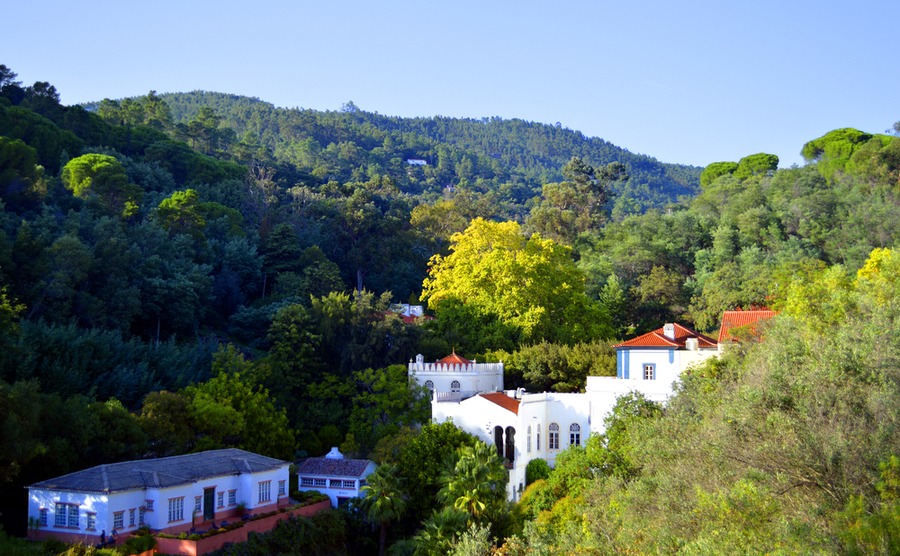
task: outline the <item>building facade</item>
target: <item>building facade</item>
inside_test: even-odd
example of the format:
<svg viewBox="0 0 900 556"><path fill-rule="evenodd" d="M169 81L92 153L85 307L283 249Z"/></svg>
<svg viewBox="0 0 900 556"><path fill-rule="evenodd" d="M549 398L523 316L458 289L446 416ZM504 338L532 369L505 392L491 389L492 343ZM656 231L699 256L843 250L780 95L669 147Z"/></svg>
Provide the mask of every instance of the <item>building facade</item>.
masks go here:
<svg viewBox="0 0 900 556"><path fill-rule="evenodd" d="M583 446L590 434L604 432L604 421L619 397L631 392L639 392L649 399L662 402L673 394L675 385L684 370L718 353L715 341L682 325L670 323L661 328L615 346L617 354L617 377L588 376L584 393L527 393L521 390L502 391L502 362L498 370L453 354L433 364L425 364L420 356L409 367L410 378L432 388L432 419L438 422L450 420L462 429L495 446L509 471L507 493L510 500L517 500L525 487L525 468L532 459L541 458L554 467L557 454L571 446ZM478 389L487 384L489 389Z"/></svg>
<svg viewBox="0 0 900 556"><path fill-rule="evenodd" d="M127 536L140 527L146 526L155 531L175 534L211 522L240 516L241 510L256 513L271 511L288 502L289 463L238 449L224 449L164 458L132 461L103 465L36 483L28 487L29 539L55 538L70 543L96 544L106 539Z"/></svg>
<svg viewBox="0 0 900 556"><path fill-rule="evenodd" d="M361 488L366 485L366 479L376 468L376 464L370 460L354 459L346 459L336 447L332 447L331 451L326 456L319 458L309 458L301 464L297 472L298 478L298 491L318 491L329 496L333 507L338 507L351 499L361 497Z"/></svg>

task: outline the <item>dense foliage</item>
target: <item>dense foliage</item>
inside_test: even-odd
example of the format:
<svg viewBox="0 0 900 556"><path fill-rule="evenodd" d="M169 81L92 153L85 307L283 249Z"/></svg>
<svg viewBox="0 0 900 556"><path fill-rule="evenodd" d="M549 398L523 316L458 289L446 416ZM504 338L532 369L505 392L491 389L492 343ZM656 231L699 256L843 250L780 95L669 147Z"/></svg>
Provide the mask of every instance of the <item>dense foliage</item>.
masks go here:
<svg viewBox="0 0 900 556"><path fill-rule="evenodd" d="M378 535L401 551L438 552L508 538L504 551L709 553L748 546L775 552L890 553L897 545L897 467L896 248L900 239L900 137L837 129L802 146L807 165L777 170L777 158L764 152L698 169L664 164L560 127L505 119L399 118L364 112L350 102L336 112L276 108L259 100L212 93L158 94L66 107L50 83L21 84L10 69L0 64L0 480L0 509L8 531L23 532L24 485L101 463L233 445L288 459L324 453L329 448L394 463L402 512L347 518L375 548ZM578 392L589 374L611 374L614 341L677 320L711 332L726 309L767 305L782 312L762 343L741 348L689 378L666 409L624 400L604 436L557 460L556 470L535 469L521 505L511 510L490 497L500 487L474 439L450 425L429 425L426 392L409 388L403 363L419 352L433 360L454 350L469 357L508 362L507 386ZM423 300L434 317L410 324L391 311L391 304ZM467 487L467 477L490 488Z"/></svg>

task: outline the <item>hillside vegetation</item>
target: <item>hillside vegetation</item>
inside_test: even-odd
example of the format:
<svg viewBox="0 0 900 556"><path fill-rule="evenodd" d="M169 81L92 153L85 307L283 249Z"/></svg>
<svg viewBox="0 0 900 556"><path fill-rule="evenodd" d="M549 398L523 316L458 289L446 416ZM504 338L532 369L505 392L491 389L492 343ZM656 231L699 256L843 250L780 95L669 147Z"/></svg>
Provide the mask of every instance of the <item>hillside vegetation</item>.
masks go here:
<svg viewBox="0 0 900 556"><path fill-rule="evenodd" d="M401 549L431 553L498 540L506 552L713 553L724 547L756 553L890 553L897 548L897 380L897 245L900 238L900 137L837 129L800 146L807 165L779 170L774 155L757 153L700 169L661 163L567 129L517 120L385 117L348 105L336 112L276 108L259 100L214 93L158 94L65 107L50 83L21 84L12 70L0 65L0 429L0 510L7 532L23 533L26 484L101 463L234 446L285 459L320 454L336 444L345 453L396 463L397 496L412 493L406 512L392 521L386 539ZM492 484L494 464L472 439L450 427L423 427L430 413L424 392L409 389L404 362L422 352L428 361L451 353L507 362L507 386L577 392L589 374L614 374L613 342L675 320L711 332L726 309L768 306L781 311L761 342L752 341L690 377L665 410L625 400L606 437L592 438L584 452L573 451L514 509L491 497L468 512L445 504L453 489L440 481L460 474ZM408 325L389 310L392 302L425 302L433 319Z"/></svg>

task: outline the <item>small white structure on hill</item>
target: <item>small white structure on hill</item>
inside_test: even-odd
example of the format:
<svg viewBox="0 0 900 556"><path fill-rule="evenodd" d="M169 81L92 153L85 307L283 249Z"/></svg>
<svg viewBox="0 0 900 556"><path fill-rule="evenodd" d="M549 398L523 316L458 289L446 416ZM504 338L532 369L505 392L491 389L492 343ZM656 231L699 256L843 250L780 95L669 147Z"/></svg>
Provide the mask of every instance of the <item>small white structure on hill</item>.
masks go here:
<svg viewBox="0 0 900 556"><path fill-rule="evenodd" d="M331 451L324 457L310 458L303 462L297 471L298 477L298 491L309 491L316 490L328 495L334 508L344 504L352 498L361 498L361 489L366 483L366 479L376 468L376 464L370 460L364 459L346 459L337 447L332 447Z"/></svg>

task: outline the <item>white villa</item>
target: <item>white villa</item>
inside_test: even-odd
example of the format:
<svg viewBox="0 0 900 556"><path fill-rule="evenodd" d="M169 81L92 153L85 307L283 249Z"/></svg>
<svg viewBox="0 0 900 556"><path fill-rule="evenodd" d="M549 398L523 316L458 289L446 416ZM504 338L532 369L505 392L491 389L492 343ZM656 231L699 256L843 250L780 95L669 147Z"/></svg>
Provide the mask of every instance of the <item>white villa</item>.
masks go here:
<svg viewBox="0 0 900 556"><path fill-rule="evenodd" d="M254 513L271 511L288 502L289 463L238 449L221 449L180 456L106 464L29 485L28 513L30 524L28 536L33 539L56 538L68 543L98 544L102 539L127 536L140 526L167 533L180 533L213 521L236 517L240 519L239 505Z"/></svg>
<svg viewBox="0 0 900 556"><path fill-rule="evenodd" d="M603 422L619 396L636 391L655 401L665 401L674 391L673 386L685 369L718 354L717 342L680 324L668 323L661 328L614 346L617 353L617 377L589 376L584 393L526 393L520 390L503 391L503 363L479 364L453 354L434 363L425 363L421 354L409 366L409 378L433 390L432 418L439 423L450 419L461 428L490 444L494 444L509 470L508 498L516 501L525 487L525 467L533 458L544 458L552 467L558 453L572 445L582 445L591 433L603 433Z"/></svg>
<svg viewBox="0 0 900 556"><path fill-rule="evenodd" d="M309 491L316 490L328 495L331 500L332 507L338 507L353 498L361 498L361 489L366 483L366 478L376 469L376 465L373 461L365 459L346 459L336 447L332 447L331 451L324 457L309 458L303 462L297 472L298 478L298 491Z"/></svg>

